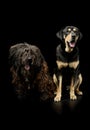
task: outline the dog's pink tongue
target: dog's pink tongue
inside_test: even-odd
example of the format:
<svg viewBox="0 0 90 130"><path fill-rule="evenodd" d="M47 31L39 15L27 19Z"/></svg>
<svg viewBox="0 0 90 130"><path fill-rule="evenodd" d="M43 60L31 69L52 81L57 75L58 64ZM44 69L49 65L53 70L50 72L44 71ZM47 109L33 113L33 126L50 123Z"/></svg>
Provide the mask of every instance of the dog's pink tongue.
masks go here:
<svg viewBox="0 0 90 130"><path fill-rule="evenodd" d="M73 42L72 44L71 42L69 43L70 47L75 47L75 43Z"/></svg>
<svg viewBox="0 0 90 130"><path fill-rule="evenodd" d="M28 70L30 69L30 66L29 65L25 65L25 69Z"/></svg>

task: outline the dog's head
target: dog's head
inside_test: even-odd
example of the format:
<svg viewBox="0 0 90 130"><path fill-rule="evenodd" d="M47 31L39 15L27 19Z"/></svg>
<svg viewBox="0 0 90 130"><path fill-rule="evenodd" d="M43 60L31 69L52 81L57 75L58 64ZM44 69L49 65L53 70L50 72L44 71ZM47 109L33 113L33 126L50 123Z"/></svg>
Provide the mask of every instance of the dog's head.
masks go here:
<svg viewBox="0 0 90 130"><path fill-rule="evenodd" d="M21 43L11 46L10 50L8 51L10 52L9 59L11 67L12 65L16 67L17 68L22 67L27 71L28 71L33 67L40 67L42 63L43 59L43 57L41 53L39 48L33 45L32 45L25 43Z"/></svg>
<svg viewBox="0 0 90 130"><path fill-rule="evenodd" d="M82 38L82 34L78 28L74 26L66 26L66 27L62 29L58 32L57 31L56 36L64 42L65 46L65 50L66 52L70 52L73 51L73 50L76 46L77 42Z"/></svg>

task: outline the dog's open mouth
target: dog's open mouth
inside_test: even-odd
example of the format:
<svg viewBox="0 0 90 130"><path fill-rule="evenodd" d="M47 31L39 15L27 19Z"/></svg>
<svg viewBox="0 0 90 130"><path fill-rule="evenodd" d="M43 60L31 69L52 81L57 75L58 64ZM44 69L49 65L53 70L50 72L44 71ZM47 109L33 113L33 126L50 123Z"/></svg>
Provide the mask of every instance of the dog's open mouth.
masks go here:
<svg viewBox="0 0 90 130"><path fill-rule="evenodd" d="M68 45L72 48L74 48L76 44L76 43L72 41L73 42L68 42Z"/></svg>
<svg viewBox="0 0 90 130"><path fill-rule="evenodd" d="M26 71L30 70L32 63L32 59L29 59L24 66L25 70L28 70Z"/></svg>
<svg viewBox="0 0 90 130"><path fill-rule="evenodd" d="M30 66L31 65L27 64L24 66L25 70L28 70L26 71L30 70Z"/></svg>

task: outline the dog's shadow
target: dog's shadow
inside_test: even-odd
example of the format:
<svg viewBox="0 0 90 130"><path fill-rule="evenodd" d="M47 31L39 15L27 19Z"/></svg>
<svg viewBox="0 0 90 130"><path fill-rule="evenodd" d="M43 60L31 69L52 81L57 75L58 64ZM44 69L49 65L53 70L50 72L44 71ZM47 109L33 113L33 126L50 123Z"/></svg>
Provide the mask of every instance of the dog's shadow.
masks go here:
<svg viewBox="0 0 90 130"><path fill-rule="evenodd" d="M82 96L78 96L77 99L78 100L70 100L69 98L65 99L60 100L62 101L57 102L53 102L52 104L52 108L55 112L55 113L60 115L63 114L72 112L76 111L77 107L78 107L81 100L82 100Z"/></svg>

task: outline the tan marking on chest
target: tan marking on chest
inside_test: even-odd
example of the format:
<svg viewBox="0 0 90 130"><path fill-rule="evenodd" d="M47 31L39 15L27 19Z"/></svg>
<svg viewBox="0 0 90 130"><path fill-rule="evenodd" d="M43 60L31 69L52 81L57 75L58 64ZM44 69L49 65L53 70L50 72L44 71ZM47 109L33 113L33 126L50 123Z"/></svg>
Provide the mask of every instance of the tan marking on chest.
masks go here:
<svg viewBox="0 0 90 130"><path fill-rule="evenodd" d="M79 63L79 59L78 61L71 62L69 63L69 67L72 68L76 69Z"/></svg>
<svg viewBox="0 0 90 130"><path fill-rule="evenodd" d="M68 65L67 61L66 63L60 61L56 61L58 68L59 69L64 68L62 67L67 67Z"/></svg>
<svg viewBox="0 0 90 130"><path fill-rule="evenodd" d="M71 62L69 63L65 62L65 63L60 61L56 61L58 68L59 69L63 68L64 66L64 68L68 66L71 68L72 68L76 69L79 63L79 59L78 61Z"/></svg>

